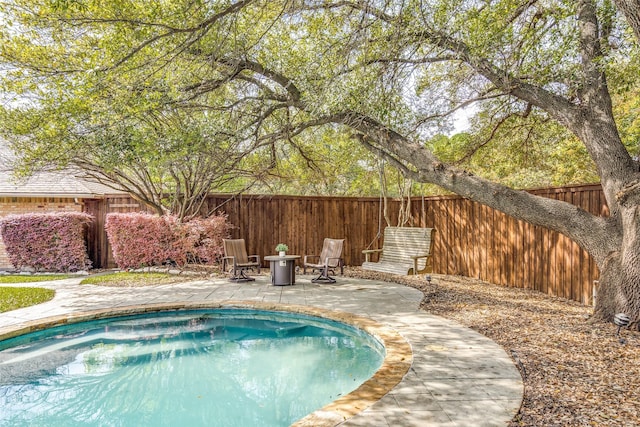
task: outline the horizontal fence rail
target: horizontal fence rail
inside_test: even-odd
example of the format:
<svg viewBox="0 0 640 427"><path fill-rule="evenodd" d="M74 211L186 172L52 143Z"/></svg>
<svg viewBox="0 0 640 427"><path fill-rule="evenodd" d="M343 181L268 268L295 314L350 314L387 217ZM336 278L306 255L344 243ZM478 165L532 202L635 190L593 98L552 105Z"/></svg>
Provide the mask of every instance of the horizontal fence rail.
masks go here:
<svg viewBox="0 0 640 427"><path fill-rule="evenodd" d="M434 273L475 277L495 284L534 290L587 304L591 303L593 282L599 274L593 259L573 241L543 227L530 225L475 202L456 196L412 197L409 209L409 226L436 228L433 245L433 261ZM345 239L343 256L347 265L361 265L364 260L362 250L381 248L383 231L386 224L382 200L378 198L313 197L308 196L218 195L209 196L202 212L224 212L234 226L232 238L245 238L249 254L272 255L278 243L287 243L290 254L319 255L324 237ZM111 212L137 212L145 209L136 201L125 196L85 202L85 210L97 218L89 237L89 252L95 266L113 267L114 263L104 230L104 217ZM597 215L606 216L608 211L600 185L580 186L534 190L529 192L545 197L566 201ZM387 205L386 217L396 226L401 205L400 201L389 199Z"/></svg>

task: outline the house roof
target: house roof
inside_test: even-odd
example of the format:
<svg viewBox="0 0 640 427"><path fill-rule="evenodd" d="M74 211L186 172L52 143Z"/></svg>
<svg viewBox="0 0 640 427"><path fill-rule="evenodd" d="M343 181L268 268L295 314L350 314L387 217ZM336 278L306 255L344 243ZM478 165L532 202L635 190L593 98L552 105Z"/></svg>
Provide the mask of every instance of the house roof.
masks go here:
<svg viewBox="0 0 640 427"><path fill-rule="evenodd" d="M80 173L69 170L40 172L36 172L31 176L20 180L14 176L10 165L12 156L5 143L0 138L0 197L49 197L72 198L102 198L108 195L126 194L126 192L113 189L105 185L81 178Z"/></svg>
<svg viewBox="0 0 640 427"><path fill-rule="evenodd" d="M4 172L0 174L0 196L5 197L62 197L85 198L101 198L107 195L120 194L124 193L98 183L90 182L61 171L62 172L43 172L37 173L26 179L15 180L13 176L9 173Z"/></svg>

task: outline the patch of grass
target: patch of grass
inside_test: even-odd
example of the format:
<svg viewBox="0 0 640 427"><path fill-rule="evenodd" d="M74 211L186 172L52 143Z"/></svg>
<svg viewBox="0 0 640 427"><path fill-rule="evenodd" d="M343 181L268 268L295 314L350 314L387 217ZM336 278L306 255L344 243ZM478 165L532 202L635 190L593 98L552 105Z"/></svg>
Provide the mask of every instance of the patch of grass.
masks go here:
<svg viewBox="0 0 640 427"><path fill-rule="evenodd" d="M71 277L75 277L70 275L62 275L58 274L54 275L16 275L12 274L10 275L0 275L0 283L21 283L36 282L56 280L60 280L65 279Z"/></svg>
<svg viewBox="0 0 640 427"><path fill-rule="evenodd" d="M51 300L55 294L55 290L40 288L18 287L0 287L0 312L4 312L38 304Z"/></svg>
<svg viewBox="0 0 640 427"><path fill-rule="evenodd" d="M183 282L189 279L169 273L147 272L118 272L116 273L88 277L82 280L80 284L89 284L102 286L119 287L137 287L176 283Z"/></svg>

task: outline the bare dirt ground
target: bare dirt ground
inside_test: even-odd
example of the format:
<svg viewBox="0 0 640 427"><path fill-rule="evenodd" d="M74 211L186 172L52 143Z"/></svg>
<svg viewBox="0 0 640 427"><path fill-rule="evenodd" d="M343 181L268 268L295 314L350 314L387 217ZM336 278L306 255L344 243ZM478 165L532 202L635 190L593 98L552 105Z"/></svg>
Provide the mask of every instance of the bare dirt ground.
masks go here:
<svg viewBox="0 0 640 427"><path fill-rule="evenodd" d="M640 426L640 333L623 329L617 337L617 327L612 323L594 322L591 318L592 308L564 299L552 297L533 291L504 287L465 277L432 275L431 285L427 283L424 276L394 276L349 268L344 275L398 282L420 289L424 294L421 309L458 322L492 339L504 348L520 369L525 385L524 401L519 413L509 426Z"/></svg>

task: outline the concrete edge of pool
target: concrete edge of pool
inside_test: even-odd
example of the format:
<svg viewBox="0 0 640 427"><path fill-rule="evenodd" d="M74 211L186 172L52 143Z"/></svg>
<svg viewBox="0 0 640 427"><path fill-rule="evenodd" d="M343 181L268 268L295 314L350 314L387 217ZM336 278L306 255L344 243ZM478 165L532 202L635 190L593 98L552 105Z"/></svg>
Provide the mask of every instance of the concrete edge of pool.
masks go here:
<svg viewBox="0 0 640 427"><path fill-rule="evenodd" d="M47 317L39 320L30 321L11 327L0 328L0 340L7 339L56 326L127 315L177 310L216 309L221 308L245 308L268 311L286 312L310 315L341 322L358 328L372 335L382 343L385 349L385 357L382 364L372 377L360 385L357 389L298 420L291 426L300 427L311 426L315 427L334 426L358 414L378 401L402 381L412 365L413 357L410 344L396 331L371 319L346 312L307 306L246 301L227 301L223 302L190 302L135 305L85 311L64 315Z"/></svg>

